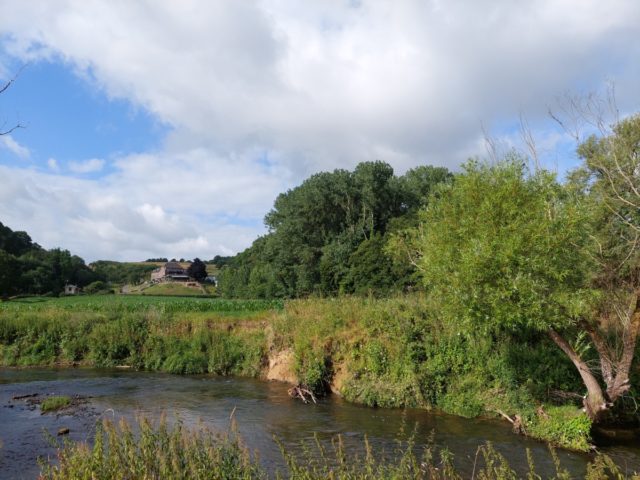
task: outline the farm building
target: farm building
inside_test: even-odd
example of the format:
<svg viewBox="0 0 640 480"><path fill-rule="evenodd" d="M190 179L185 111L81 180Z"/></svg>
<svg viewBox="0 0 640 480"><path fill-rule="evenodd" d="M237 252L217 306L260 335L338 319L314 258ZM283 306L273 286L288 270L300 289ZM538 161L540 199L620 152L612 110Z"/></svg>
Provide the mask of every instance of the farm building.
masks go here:
<svg viewBox="0 0 640 480"><path fill-rule="evenodd" d="M67 295L76 295L80 293L80 289L78 286L71 284L66 284L64 287L64 294Z"/></svg>
<svg viewBox="0 0 640 480"><path fill-rule="evenodd" d="M155 270L151 274L151 280L154 281L189 281L189 276L184 268L177 262L167 262L162 266Z"/></svg>

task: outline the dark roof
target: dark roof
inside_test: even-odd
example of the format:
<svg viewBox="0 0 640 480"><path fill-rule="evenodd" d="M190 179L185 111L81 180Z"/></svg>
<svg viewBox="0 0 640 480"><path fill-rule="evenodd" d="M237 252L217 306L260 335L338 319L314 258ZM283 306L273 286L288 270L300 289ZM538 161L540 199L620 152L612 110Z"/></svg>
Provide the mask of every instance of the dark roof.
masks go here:
<svg viewBox="0 0 640 480"><path fill-rule="evenodd" d="M168 262L164 265L165 267L165 269L183 269L183 267L177 262Z"/></svg>

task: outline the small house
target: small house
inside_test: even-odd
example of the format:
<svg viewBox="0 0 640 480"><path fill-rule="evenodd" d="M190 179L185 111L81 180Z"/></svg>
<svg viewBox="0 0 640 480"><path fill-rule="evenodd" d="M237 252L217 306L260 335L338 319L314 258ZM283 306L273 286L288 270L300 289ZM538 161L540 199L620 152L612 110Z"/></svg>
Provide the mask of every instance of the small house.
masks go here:
<svg viewBox="0 0 640 480"><path fill-rule="evenodd" d="M80 293L80 288L76 285L70 284L66 284L64 287L64 294L67 295L76 295Z"/></svg>

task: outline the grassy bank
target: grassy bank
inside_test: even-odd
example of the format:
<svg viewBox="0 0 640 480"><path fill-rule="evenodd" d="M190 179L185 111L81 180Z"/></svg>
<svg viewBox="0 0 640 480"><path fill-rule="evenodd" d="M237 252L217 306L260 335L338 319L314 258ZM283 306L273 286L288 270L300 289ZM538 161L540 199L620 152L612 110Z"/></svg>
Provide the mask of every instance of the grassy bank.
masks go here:
<svg viewBox="0 0 640 480"><path fill-rule="evenodd" d="M418 296L390 299L369 299L357 298L325 300L302 300L288 303L282 313L276 316L273 330L275 349L293 349L294 369L301 381L320 391L330 385L348 400L371 406L436 408L449 413L466 417L507 414L513 418L519 414L526 434L569 448L584 451L589 449L590 420L572 403L567 404L567 398L582 392L582 386L573 366L554 344L531 333L493 335L443 321L432 313L440 310Z"/></svg>
<svg viewBox="0 0 640 480"><path fill-rule="evenodd" d="M355 298L294 300L286 303L263 301L103 296L0 303L0 361L5 367L80 363L100 367L128 365L134 368L185 374L207 372L224 375L257 376L265 372L274 356L288 351L286 368L300 381L319 393L331 389L352 401L371 406L435 408L468 418L480 415L519 415L525 433L576 450L588 450L590 422L567 398L582 393L582 387L572 365L555 345L530 333L492 335L440 320L434 313L439 310L418 295L387 299Z"/></svg>
<svg viewBox="0 0 640 480"><path fill-rule="evenodd" d="M99 367L130 366L134 368L186 374L209 372L219 374L258 375L265 352L265 324L281 306L280 302L223 300L113 296L97 296L3 303L0 307L0 360L4 366L21 366L67 364L81 364Z"/></svg>
<svg viewBox="0 0 640 480"><path fill-rule="evenodd" d="M130 426L123 422L117 425L106 421L98 426L94 445L67 443L59 451L57 464L43 464L41 478L51 480L78 480L82 479L109 480L115 478L142 479L166 478L179 479L249 479L288 478L294 480L342 479L346 480L393 479L453 480L465 478L454 466L454 458L445 451L437 452L430 446L417 454L410 440L399 440L397 450L386 456L373 451L365 440L364 456L349 454L344 447L340 437L336 438L332 449L323 448L320 444L309 444L302 455L291 454L281 447L285 468L270 475L261 467L256 457L251 455L234 432L215 435L206 430L187 431L179 424L170 428L163 422L155 426L143 419L137 426L138 435L134 434ZM489 444L469 452L466 470L473 469L473 478L488 480L507 480L522 478L511 467L506 459ZM595 480L611 478L637 480L640 476L623 471L606 455L598 454L588 466L584 479ZM556 472L551 478L559 480L574 478L562 466L555 453L551 450ZM541 479L528 451L529 464L526 479Z"/></svg>

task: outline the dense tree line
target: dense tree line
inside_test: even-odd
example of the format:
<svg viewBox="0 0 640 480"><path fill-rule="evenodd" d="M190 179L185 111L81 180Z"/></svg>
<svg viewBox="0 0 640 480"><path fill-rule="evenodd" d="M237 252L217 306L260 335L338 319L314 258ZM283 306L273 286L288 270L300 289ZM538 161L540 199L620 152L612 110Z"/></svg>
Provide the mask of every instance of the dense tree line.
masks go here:
<svg viewBox="0 0 640 480"><path fill-rule="evenodd" d="M225 256L217 255L212 259L204 262L207 264L216 266L217 268L221 268L226 265L229 264L234 257L230 256Z"/></svg>
<svg viewBox="0 0 640 480"><path fill-rule="evenodd" d="M86 266L82 258L73 255L67 250L56 249L46 250L32 240L25 231L14 231L0 222L0 296L4 298L18 294L59 294L63 289L66 282L82 286L101 279L98 274Z"/></svg>
<svg viewBox="0 0 640 480"><path fill-rule="evenodd" d="M387 252L385 247L391 234L417 224L417 210L425 205L434 186L452 179L448 169L422 165L401 176L395 176L392 167L381 161L360 163L354 171L338 170L314 174L299 186L280 195L264 220L270 232L256 240L250 248L225 262L219 277L221 293L231 297L296 297L312 294L361 293L384 293L407 288L415 283L413 266L404 258L395 258Z"/></svg>
<svg viewBox="0 0 640 480"><path fill-rule="evenodd" d="M103 281L116 284L137 284L149 278L151 272L158 267L152 264L122 262L103 260L92 262L90 266L102 282Z"/></svg>

